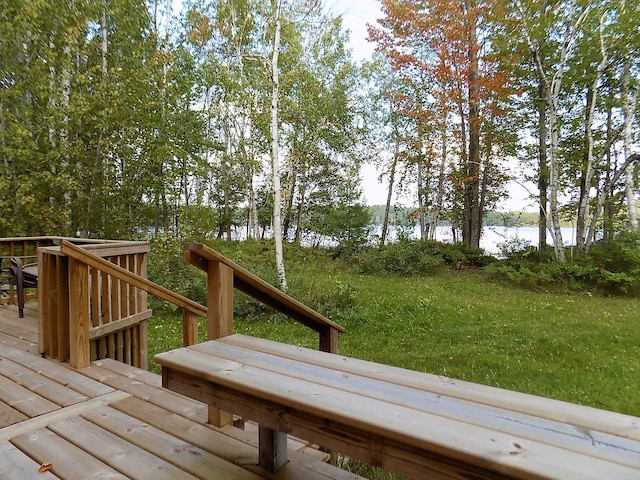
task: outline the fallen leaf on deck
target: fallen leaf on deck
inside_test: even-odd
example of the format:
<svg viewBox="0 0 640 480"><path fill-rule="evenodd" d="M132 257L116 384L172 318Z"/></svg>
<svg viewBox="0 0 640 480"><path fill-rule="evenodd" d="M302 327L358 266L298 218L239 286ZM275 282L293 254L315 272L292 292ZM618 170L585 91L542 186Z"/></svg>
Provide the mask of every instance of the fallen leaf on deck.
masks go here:
<svg viewBox="0 0 640 480"><path fill-rule="evenodd" d="M44 473L53 469L51 463L44 463L39 467L38 472L39 473Z"/></svg>

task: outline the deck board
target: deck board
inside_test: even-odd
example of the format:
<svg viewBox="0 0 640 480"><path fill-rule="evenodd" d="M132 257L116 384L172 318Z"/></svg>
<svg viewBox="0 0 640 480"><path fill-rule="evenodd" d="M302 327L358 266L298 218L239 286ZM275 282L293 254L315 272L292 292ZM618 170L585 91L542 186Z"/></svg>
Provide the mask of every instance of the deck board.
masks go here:
<svg viewBox="0 0 640 480"><path fill-rule="evenodd" d="M52 465L52 473L62 479L74 479L99 480L103 479L116 480L127 480L126 476L120 473L73 444L67 441L48 429L42 428L14 437L11 443L34 459L40 464L48 463Z"/></svg>
<svg viewBox="0 0 640 480"><path fill-rule="evenodd" d="M0 428L22 421L27 419L28 417L4 402L0 402Z"/></svg>
<svg viewBox="0 0 640 480"><path fill-rule="evenodd" d="M39 472L41 465L35 461L9 442L0 442L0 457L2 460L0 463L0 477L4 480L54 480L59 478L49 471Z"/></svg>
<svg viewBox="0 0 640 480"><path fill-rule="evenodd" d="M134 445L82 418L75 417L50 425L48 429L107 465L111 466L130 478L145 480L192 480L197 478L147 451Z"/></svg>
<svg viewBox="0 0 640 480"><path fill-rule="evenodd" d="M88 368L73 370L68 364L42 357L38 352L37 333L37 302L28 302L24 319L18 319L17 307L9 305L0 306L0 459L0 478L4 480L25 479L141 479L145 480L209 478L248 480L263 478L278 480L355 480L363 478L320 461L325 455L292 439L289 445L291 462L275 475L258 467L257 432L252 427L244 431L232 426L217 428L206 424L208 409L204 404L163 389L160 376L110 359L96 361ZM43 462L51 464L51 471L37 472Z"/></svg>

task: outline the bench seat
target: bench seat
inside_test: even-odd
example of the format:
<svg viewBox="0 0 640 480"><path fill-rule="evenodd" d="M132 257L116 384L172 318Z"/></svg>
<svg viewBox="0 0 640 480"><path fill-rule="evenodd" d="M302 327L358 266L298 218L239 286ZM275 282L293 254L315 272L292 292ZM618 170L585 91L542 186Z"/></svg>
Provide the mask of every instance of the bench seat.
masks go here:
<svg viewBox="0 0 640 480"><path fill-rule="evenodd" d="M212 406L256 420L263 427L309 440L322 446L412 478L601 479L640 479L640 419L634 417L553 400L402 369L241 335L232 336L160 354L155 360L163 366L163 386L205 402Z"/></svg>

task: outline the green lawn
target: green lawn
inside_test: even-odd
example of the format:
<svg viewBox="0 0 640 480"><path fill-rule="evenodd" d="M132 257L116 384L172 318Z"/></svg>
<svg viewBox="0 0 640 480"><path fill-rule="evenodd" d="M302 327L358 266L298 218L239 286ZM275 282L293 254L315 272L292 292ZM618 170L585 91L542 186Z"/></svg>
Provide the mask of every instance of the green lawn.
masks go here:
<svg viewBox="0 0 640 480"><path fill-rule="evenodd" d="M531 292L492 282L477 272L444 272L434 276L417 278L366 276L332 262L316 260L289 265L289 278L292 295L333 319L348 331L340 337L340 354L402 367L640 416L640 354L639 301L635 299ZM238 313L234 331L313 348L317 348L317 335L305 327L268 311L238 293L237 297ZM180 346L181 320L179 312L163 313L152 318L150 330L150 354Z"/></svg>

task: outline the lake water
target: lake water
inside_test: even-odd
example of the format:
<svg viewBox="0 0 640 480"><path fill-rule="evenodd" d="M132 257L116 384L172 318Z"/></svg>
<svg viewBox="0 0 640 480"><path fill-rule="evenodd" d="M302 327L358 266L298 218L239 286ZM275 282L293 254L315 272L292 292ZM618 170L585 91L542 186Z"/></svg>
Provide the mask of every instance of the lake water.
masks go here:
<svg viewBox="0 0 640 480"><path fill-rule="evenodd" d="M497 256L500 252L499 244L517 239L522 245L526 242L537 248L538 240L538 227L518 227L484 226L480 246L489 254ZM330 239L317 240L316 235L306 234L302 241L303 246L311 246L332 247L337 244ZM436 241L452 242L453 238L450 226L439 226L436 230ZM575 245L575 230L570 227L561 227L563 239L565 246ZM246 229L239 229L233 232L233 240L240 241L246 239ZM388 237L392 242L397 236L398 230L391 226ZM416 239L420 238L420 228L416 225L410 237ZM382 228L378 225L373 227L372 235L380 235ZM547 244L552 245L551 236L547 233ZM267 229L266 238L271 237L271 232ZM295 237L295 232L291 230L290 238Z"/></svg>
<svg viewBox="0 0 640 480"><path fill-rule="evenodd" d="M480 245L486 252L494 255L499 253L499 244L517 239L529 243L533 246L537 246L538 240L538 227L513 227L491 226L485 226L483 229L483 234L480 241ZM440 241L451 242L453 238L451 228L447 226L438 226L436 232L436 240ZM575 244L575 230L570 227L561 227L564 244L569 245ZM419 238L419 227L416 227L413 234L413 238ZM553 241L547 232L547 242L551 245Z"/></svg>

